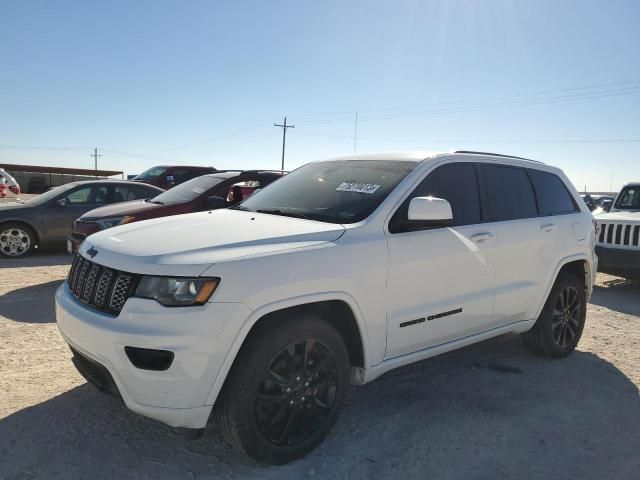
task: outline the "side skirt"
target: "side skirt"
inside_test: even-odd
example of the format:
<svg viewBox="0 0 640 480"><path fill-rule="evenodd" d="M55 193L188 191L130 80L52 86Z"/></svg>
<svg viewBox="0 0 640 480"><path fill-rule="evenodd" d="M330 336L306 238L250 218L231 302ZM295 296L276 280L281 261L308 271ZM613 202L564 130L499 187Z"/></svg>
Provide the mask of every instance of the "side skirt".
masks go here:
<svg viewBox="0 0 640 480"><path fill-rule="evenodd" d="M521 333L529 330L535 323L536 319L515 322L483 332L465 337L415 352L386 360L377 365L365 369L361 368L352 368L351 384L364 384L372 381L378 377L391 370L447 352L454 350L501 335L508 333Z"/></svg>

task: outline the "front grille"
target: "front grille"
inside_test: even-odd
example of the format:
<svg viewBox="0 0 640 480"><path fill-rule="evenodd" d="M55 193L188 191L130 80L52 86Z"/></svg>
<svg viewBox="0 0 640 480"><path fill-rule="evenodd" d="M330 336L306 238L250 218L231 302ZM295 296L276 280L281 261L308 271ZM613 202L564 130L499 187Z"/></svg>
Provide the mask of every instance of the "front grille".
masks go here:
<svg viewBox="0 0 640 480"><path fill-rule="evenodd" d="M113 315L118 315L122 309L126 301L131 295L137 285L140 276L130 273L108 268L77 255L74 260L68 275L67 280L70 291L77 299L91 307Z"/></svg>
<svg viewBox="0 0 640 480"><path fill-rule="evenodd" d="M599 235L597 244L601 246L619 248L636 249L640 249L640 225L635 224L611 222L598 222L599 226Z"/></svg>

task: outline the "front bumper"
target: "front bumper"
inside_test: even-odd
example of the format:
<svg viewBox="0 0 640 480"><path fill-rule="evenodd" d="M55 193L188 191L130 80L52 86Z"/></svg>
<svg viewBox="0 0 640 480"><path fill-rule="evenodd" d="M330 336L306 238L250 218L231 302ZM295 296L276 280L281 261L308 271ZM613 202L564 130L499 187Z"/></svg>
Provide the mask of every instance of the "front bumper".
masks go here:
<svg viewBox="0 0 640 480"><path fill-rule="evenodd" d="M250 310L243 303L209 303L200 307L172 308L164 307L152 300L129 298L117 318L89 308L71 295L66 282L56 292L56 316L60 332L71 348L99 371L102 366L113 380L113 387L106 389L120 396L128 408L137 413L163 422L173 427L205 428L214 401L207 400L231 345ZM173 351L175 359L166 371L143 370L135 367L125 353L125 346Z"/></svg>
<svg viewBox="0 0 640 480"><path fill-rule="evenodd" d="M599 260L598 267L598 271L604 273L631 279L640 279L640 251L638 250L611 248L596 246L596 252Z"/></svg>

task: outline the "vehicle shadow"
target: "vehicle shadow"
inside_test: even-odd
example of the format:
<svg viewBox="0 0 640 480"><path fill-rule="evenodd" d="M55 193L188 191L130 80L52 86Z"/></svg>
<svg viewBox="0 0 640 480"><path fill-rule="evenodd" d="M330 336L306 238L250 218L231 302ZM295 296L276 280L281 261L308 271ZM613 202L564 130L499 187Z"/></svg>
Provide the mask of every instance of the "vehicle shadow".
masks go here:
<svg viewBox="0 0 640 480"><path fill-rule="evenodd" d="M352 390L347 407L329 438L306 458L281 467L263 467L246 460L223 443L215 425L211 425L200 440L186 441L170 428L131 413L117 400L99 393L86 383L47 401L12 414L0 421L0 478L154 478L328 478L332 479L409 478L539 479L558 478L603 479L615 474L616 478L635 478L640 467L640 398L636 386L612 364L591 353L578 351L563 360L546 360L529 355L515 337L503 337L393 371L372 383Z"/></svg>
<svg viewBox="0 0 640 480"><path fill-rule="evenodd" d="M0 257L0 269L9 268L21 268L46 266L63 265L71 265L74 257L71 255L64 253L54 253L50 251L44 250L35 253L24 258L16 259Z"/></svg>
<svg viewBox="0 0 640 480"><path fill-rule="evenodd" d="M621 282L619 283L612 283L608 285L595 285L590 302L592 304L604 307L621 313L640 316L640 302L637 301L640 297L640 282Z"/></svg>
<svg viewBox="0 0 640 480"><path fill-rule="evenodd" d="M10 320L28 323L48 323L55 322L55 312L54 297L57 287L63 283L63 278L45 283L33 285L26 287L13 290L0 296L0 317L4 317Z"/></svg>

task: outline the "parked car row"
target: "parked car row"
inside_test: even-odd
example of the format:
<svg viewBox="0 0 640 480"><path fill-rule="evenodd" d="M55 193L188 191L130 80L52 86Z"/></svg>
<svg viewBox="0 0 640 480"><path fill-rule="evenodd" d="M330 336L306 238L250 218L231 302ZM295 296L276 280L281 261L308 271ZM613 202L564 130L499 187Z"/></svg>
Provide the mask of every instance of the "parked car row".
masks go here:
<svg viewBox="0 0 640 480"><path fill-rule="evenodd" d="M106 207L95 220L119 225L84 239L66 280L56 291L56 313L59 330L73 351L73 362L86 379L122 400L129 410L200 434L213 414L225 439L238 450L263 463L280 464L302 457L320 444L337 421L348 394L349 384L366 384L392 369L505 333L522 333L525 345L540 356L556 358L571 354L580 339L597 266L594 217L564 174L556 168L523 158L478 152L460 151L442 154L423 152L350 156L307 164L245 199L260 178L231 172L216 173L195 179L155 197L166 201L136 210L141 202L129 203L134 210ZM140 220L148 210L171 208L173 204L193 213L128 224L123 220L130 215ZM203 207L223 205L231 208L197 212ZM241 178L249 184L245 187L232 184Z"/></svg>
<svg viewBox="0 0 640 480"><path fill-rule="evenodd" d="M252 194L257 189L264 187L284 175L279 171L259 171L219 170L197 167L183 167L189 174L181 175L180 167L163 167L151 168L133 181L115 180L90 180L70 183L51 189L37 197L24 201L17 197L13 203L0 205L0 256L17 258L27 255L35 248L62 249L65 245L68 252L75 252L87 236L98 231L122 224L159 217L233 206ZM168 172L174 181L169 191L142 180L159 183L155 178ZM0 197L5 189L2 179L0 185ZM11 191L19 191L19 187Z"/></svg>
<svg viewBox="0 0 640 480"><path fill-rule="evenodd" d="M252 194L257 189L262 188L281 177L284 172L276 171L248 171L226 170L197 177L179 185L152 198L110 205L90 211L79 217L73 224L73 230L67 241L67 251L75 253L87 236L104 229L128 223L155 218L227 207L235 205Z"/></svg>

